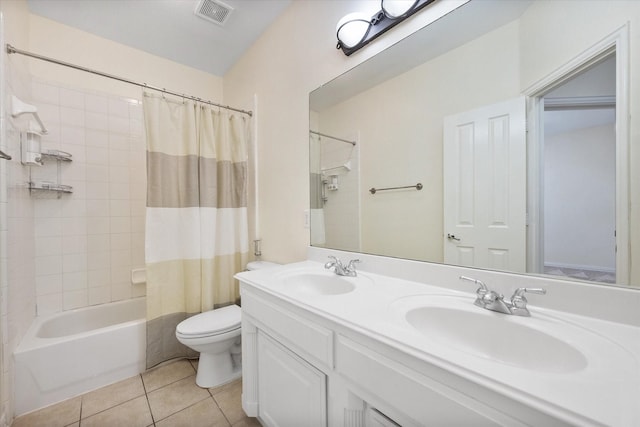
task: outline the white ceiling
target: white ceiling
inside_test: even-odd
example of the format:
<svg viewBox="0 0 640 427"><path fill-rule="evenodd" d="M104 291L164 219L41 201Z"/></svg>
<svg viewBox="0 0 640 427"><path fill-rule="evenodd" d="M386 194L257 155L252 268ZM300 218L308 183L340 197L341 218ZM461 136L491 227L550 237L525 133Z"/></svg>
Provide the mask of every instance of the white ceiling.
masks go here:
<svg viewBox="0 0 640 427"><path fill-rule="evenodd" d="M193 14L199 0L27 0L32 13L122 44L222 77L259 37L266 28L282 13L292 0L221 0L234 9L225 24L221 26L201 18Z"/></svg>

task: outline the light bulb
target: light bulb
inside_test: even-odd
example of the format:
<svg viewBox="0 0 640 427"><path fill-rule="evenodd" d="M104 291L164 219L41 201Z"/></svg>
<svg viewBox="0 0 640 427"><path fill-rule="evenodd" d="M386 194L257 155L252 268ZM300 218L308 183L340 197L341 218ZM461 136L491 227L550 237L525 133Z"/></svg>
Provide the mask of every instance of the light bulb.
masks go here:
<svg viewBox="0 0 640 427"><path fill-rule="evenodd" d="M350 13L342 18L338 23L336 28L338 40L340 44L348 48L354 47L363 41L368 32L370 25L370 17L362 13Z"/></svg>
<svg viewBox="0 0 640 427"><path fill-rule="evenodd" d="M395 19L401 17L411 10L419 0L382 0L381 3L382 9L384 13L388 18Z"/></svg>

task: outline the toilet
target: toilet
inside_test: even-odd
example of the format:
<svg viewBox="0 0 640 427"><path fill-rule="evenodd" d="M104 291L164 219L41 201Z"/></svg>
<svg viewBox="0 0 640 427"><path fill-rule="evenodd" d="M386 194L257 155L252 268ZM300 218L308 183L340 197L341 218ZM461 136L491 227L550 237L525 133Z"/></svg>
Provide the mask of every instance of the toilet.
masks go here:
<svg viewBox="0 0 640 427"><path fill-rule="evenodd" d="M240 344L241 326L241 308L236 305L231 305L197 314L179 323L176 328L176 337L180 343L200 353L196 381L197 385L204 388L210 388L227 383L241 376ZM254 261L247 264L247 270L255 270L274 266L278 264L264 261Z"/></svg>

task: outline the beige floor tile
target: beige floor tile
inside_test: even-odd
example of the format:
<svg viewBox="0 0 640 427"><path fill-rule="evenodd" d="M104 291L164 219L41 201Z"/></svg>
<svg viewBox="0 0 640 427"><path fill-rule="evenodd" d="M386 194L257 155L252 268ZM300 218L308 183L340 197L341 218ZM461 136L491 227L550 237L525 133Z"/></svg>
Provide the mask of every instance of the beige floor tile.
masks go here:
<svg viewBox="0 0 640 427"><path fill-rule="evenodd" d="M82 396L82 417L85 418L145 394L144 388L142 382L140 375L113 384L88 393Z"/></svg>
<svg viewBox="0 0 640 427"><path fill-rule="evenodd" d="M156 423L156 427L229 427L230 425L212 398L208 398L199 402Z"/></svg>
<svg viewBox="0 0 640 427"><path fill-rule="evenodd" d="M78 427L80 426L80 422L76 422L72 424L70 424L67 426L65 427Z"/></svg>
<svg viewBox="0 0 640 427"><path fill-rule="evenodd" d="M242 381L238 380L224 386L213 395L214 398L226 417L232 425L237 422L244 419L246 416L241 406Z"/></svg>
<svg viewBox="0 0 640 427"><path fill-rule="evenodd" d="M235 390L241 394L242 388L242 379L240 378L233 381L214 388L209 389L210 393L214 396L219 393L231 390Z"/></svg>
<svg viewBox="0 0 640 427"><path fill-rule="evenodd" d="M245 418L233 424L232 427L262 427L262 426L259 421L255 418L245 417Z"/></svg>
<svg viewBox="0 0 640 427"><path fill-rule="evenodd" d="M147 402L146 396L142 396L94 415L87 418L82 418L81 423L82 427L102 427L106 426L115 427L146 427L154 423Z"/></svg>
<svg viewBox="0 0 640 427"><path fill-rule="evenodd" d="M161 420L194 404L202 400L210 397L208 391L197 386L195 382L195 375L186 378L156 390L148 394L149 402L153 416L156 421Z"/></svg>
<svg viewBox="0 0 640 427"><path fill-rule="evenodd" d="M63 427L80 420L81 398L77 397L25 415L18 418L13 422L12 427Z"/></svg>
<svg viewBox="0 0 640 427"><path fill-rule="evenodd" d="M147 393L160 388L189 376L194 375L196 371L188 360L184 359L152 369L143 373L142 376Z"/></svg>
<svg viewBox="0 0 640 427"><path fill-rule="evenodd" d="M197 371L199 362L199 359L189 359L190 362L195 370Z"/></svg>

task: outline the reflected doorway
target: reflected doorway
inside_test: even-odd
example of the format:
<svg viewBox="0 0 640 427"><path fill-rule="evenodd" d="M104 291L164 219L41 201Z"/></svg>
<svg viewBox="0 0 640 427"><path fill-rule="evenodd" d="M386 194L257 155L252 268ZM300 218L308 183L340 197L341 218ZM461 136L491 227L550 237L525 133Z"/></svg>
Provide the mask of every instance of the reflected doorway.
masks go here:
<svg viewBox="0 0 640 427"><path fill-rule="evenodd" d="M545 105L544 166L544 202L544 273L606 283L615 283L615 105L610 107L585 109L568 106L558 109L549 109Z"/></svg>
<svg viewBox="0 0 640 427"><path fill-rule="evenodd" d="M541 99L541 119L542 127L539 138L540 202L538 229L540 262L536 271L546 274L603 283L616 283L616 54L612 51L548 92Z"/></svg>

